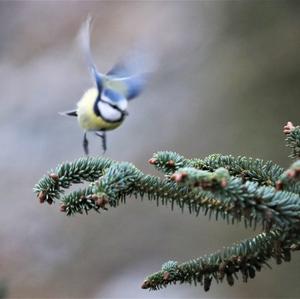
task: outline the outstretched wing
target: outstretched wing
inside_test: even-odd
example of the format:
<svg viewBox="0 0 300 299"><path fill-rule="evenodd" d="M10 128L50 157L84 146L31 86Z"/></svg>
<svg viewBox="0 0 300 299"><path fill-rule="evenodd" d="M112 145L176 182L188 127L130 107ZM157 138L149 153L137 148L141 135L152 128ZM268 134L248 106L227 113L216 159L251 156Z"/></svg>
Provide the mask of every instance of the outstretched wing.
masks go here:
<svg viewBox="0 0 300 299"><path fill-rule="evenodd" d="M154 67L153 56L148 53L145 47L137 46L129 52L129 53L119 60L119 62L106 74L112 82L112 85L121 85L125 91L124 94L127 99L130 100L136 97L141 93L145 86L148 80L150 72L152 72Z"/></svg>
<svg viewBox="0 0 300 299"><path fill-rule="evenodd" d="M107 76L110 76L115 78L126 77L131 75L133 70L130 69L128 65L127 66L124 60L125 60L124 58L121 60L113 66L113 67L107 74Z"/></svg>
<svg viewBox="0 0 300 299"><path fill-rule="evenodd" d="M88 68L93 80L95 80L95 82L99 91L99 94L102 89L103 83L103 78L106 76L98 72L91 53L90 44L90 40L91 26L92 18L89 16L82 26L79 33L79 39L82 50L85 57L86 62L88 66Z"/></svg>
<svg viewBox="0 0 300 299"><path fill-rule="evenodd" d="M117 84L118 83L123 86L124 95L128 101L129 100L133 99L136 97L142 92L147 82L147 74L145 73L146 74L131 75L133 76L126 77L116 78L112 80L113 82Z"/></svg>

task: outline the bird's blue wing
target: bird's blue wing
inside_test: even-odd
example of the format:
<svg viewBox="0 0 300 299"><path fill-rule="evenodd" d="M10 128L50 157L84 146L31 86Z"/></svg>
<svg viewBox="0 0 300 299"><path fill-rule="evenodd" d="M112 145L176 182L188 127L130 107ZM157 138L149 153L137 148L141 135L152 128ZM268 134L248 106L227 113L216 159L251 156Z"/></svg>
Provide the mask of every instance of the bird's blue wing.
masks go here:
<svg viewBox="0 0 300 299"><path fill-rule="evenodd" d="M112 69L107 73L108 76L115 77L115 78L126 77L132 75L132 70L128 67L124 61L119 61L118 63L114 65Z"/></svg>
<svg viewBox="0 0 300 299"><path fill-rule="evenodd" d="M136 47L127 52L125 56L124 54L119 60L107 74L108 76L116 78L127 77L131 76L144 70L145 58L143 54L141 49Z"/></svg>
<svg viewBox="0 0 300 299"><path fill-rule="evenodd" d="M108 78L112 81L120 83L125 90L124 95L129 100L133 99L139 95L144 88L149 78L149 74L154 71L154 56L148 51L147 47L143 46L140 44L132 48L126 55L122 57L119 61L107 74Z"/></svg>
<svg viewBox="0 0 300 299"><path fill-rule="evenodd" d="M110 88L104 88L102 91L102 95L101 93L102 98L108 98L112 103L116 103L123 99L122 95L116 91Z"/></svg>
<svg viewBox="0 0 300 299"><path fill-rule="evenodd" d="M83 24L80 31L79 35L79 39L82 50L85 57L86 62L88 66L89 71L98 88L99 92L102 90L103 84L103 78L106 76L98 72L98 71L94 62L93 59L90 47L90 42L91 26L92 18L88 17L86 21Z"/></svg>
<svg viewBox="0 0 300 299"><path fill-rule="evenodd" d="M146 73L142 74L134 75L128 77L116 78L115 81L121 83L124 87L124 94L127 100L129 100L133 99L139 95L143 90L147 82L148 77Z"/></svg>

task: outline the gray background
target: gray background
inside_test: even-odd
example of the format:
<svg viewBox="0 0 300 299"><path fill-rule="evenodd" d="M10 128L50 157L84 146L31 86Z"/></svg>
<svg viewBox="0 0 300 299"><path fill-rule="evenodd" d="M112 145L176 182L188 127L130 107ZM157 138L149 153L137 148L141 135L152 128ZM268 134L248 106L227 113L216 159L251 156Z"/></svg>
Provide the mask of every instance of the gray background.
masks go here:
<svg viewBox="0 0 300 299"><path fill-rule="evenodd" d="M10 297L93 298L161 298L193 298L294 298L299 297L299 254L293 254L291 263L278 266L272 262L273 270L265 269L247 284L237 281L235 287L213 283L210 293L204 293L202 287L174 286L155 293L141 290L140 285L146 275L160 269L161 264L170 259L182 261L205 254L257 233L240 226L228 226L222 221L214 222L201 215L197 218L165 207L157 208L154 203L131 199L127 204L102 215L67 217L58 211L58 206L39 205L32 191L33 184L49 169L64 161L70 161L82 156L82 133L74 120L60 117L57 112L72 108L91 83L85 64L75 39L81 24L89 13L95 18L92 36L92 47L99 69L105 71L139 39L148 40L160 57L159 67L144 94L129 106L130 115L122 127L109 134L107 156L119 160L131 161L147 173L157 173L146 163L154 152L160 150L174 150L188 157L203 157L211 153L239 154L273 160L284 166L289 165L288 150L284 147L283 124L289 120L299 123L300 93L299 53L300 49L300 6L298 1L232 1L107 2L15 2L1 1L0 6L0 132L1 140L0 163L1 180L0 241L0 280L7 286ZM100 139L90 138L92 155L100 154Z"/></svg>

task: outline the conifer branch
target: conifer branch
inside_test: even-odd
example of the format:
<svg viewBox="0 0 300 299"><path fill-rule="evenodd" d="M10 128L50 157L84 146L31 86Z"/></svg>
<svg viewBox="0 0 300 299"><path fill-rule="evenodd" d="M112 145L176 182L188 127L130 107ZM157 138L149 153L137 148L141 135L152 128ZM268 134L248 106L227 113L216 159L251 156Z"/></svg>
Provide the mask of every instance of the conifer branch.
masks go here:
<svg viewBox="0 0 300 299"><path fill-rule="evenodd" d="M297 126L295 127L292 122L288 122L284 127L284 129L283 131L286 135L286 146L290 148L291 148L290 158L300 159L300 126Z"/></svg>
<svg viewBox="0 0 300 299"><path fill-rule="evenodd" d="M236 212L250 219L254 218L260 220L269 227L275 224L282 227L287 227L300 222L300 196L291 192L279 191L272 187L266 186L260 186L256 183L249 181L245 183L239 178L231 177L226 169L220 168L213 172L198 170L194 168L184 168L173 174L172 178L179 183L193 187L208 190L214 195L214 198L234 207Z"/></svg>
<svg viewBox="0 0 300 299"><path fill-rule="evenodd" d="M246 227L260 224L263 230L259 235L226 248L224 250L179 264L173 260L165 263L160 271L147 277L141 288L154 290L176 283L200 283L207 292L213 279L220 283L225 280L232 286L238 273L242 274L244 283L251 278L272 258L279 264L283 261L290 261L292 251L300 250L300 160L295 161L286 171L273 162L239 156L215 154L202 159L188 159L174 152L157 152L148 162L165 174L164 178L145 174L130 163L113 161L104 157L82 158L70 163L64 163L52 170L35 185L34 190L40 202L52 204L54 200L60 202L60 210L67 215L88 214L91 210L101 213L125 203L128 197L145 198L154 201L159 205L179 208L197 216L202 212L210 217L214 215L216 220L223 219L230 223L243 221ZM284 128L288 144L292 149L294 158L299 158L300 148L300 127L294 127L290 121ZM72 185L88 181L88 186L65 195L64 191Z"/></svg>
<svg viewBox="0 0 300 299"><path fill-rule="evenodd" d="M226 169L219 169L213 173L192 168L184 168L171 176L178 182L182 182L183 174L185 179L186 186L179 186L171 181L153 176L145 175L130 163L114 163L97 182L87 189L76 191L63 198L61 209L69 215L87 213L91 210L99 211L104 199L110 207L116 207L129 196L145 196L163 205L178 206L182 211L186 210L197 215L202 211L216 216L216 220L220 217L232 222L244 220L246 227L262 223L263 227L269 227L275 224L282 227L290 225L299 221L298 214L300 208L298 204L300 198L295 194L281 191L277 192L273 187L260 186L256 183L250 182L243 184L241 179L231 177ZM202 188L191 188L195 186Z"/></svg>
<svg viewBox="0 0 300 299"><path fill-rule="evenodd" d="M158 204L169 206L173 209L177 205L182 211L186 210L197 215L202 211L211 215L215 214L217 220L220 216L229 221L233 221L233 214L235 217L235 212L230 205L214 199L210 193L199 190L192 190L184 186L178 186L175 182L165 179L161 179L157 177L144 174L130 163L116 163L111 166L99 180L92 184L89 188L73 192L61 199L62 203L62 210L69 215L86 212L93 210L99 211L99 206L96 201L104 198L109 207L115 207L124 202L126 197L131 196L144 198L145 196L150 200L154 200Z"/></svg>
<svg viewBox="0 0 300 299"><path fill-rule="evenodd" d="M276 183L276 186L277 190L287 190L295 193L299 195L300 195L300 160L296 160L286 171L283 172Z"/></svg>
<svg viewBox="0 0 300 299"><path fill-rule="evenodd" d="M237 273L242 274L243 282L247 282L248 278L254 278L256 274L265 265L269 267L268 262L271 257L275 258L279 265L282 261L291 261L291 247L288 238L284 238L280 230L272 230L269 232L260 234L253 238L238 243L226 248L223 252L219 251L215 253L198 258L178 265L178 262L170 261L162 265L162 270L147 277L141 288L156 290L165 287L169 284L183 283L196 284L200 283L204 288L205 292L209 290L213 279L217 282L221 282L226 278L227 283L232 286L234 284L234 280L238 278Z"/></svg>
<svg viewBox="0 0 300 299"><path fill-rule="evenodd" d="M193 167L200 170L206 170L213 171L221 167L226 168L232 176L240 177L245 181L249 181L249 180L257 182L262 185L275 186L276 182L284 171L284 169L271 161L266 162L260 159L249 158L242 156L235 157L230 155L213 154L203 159L187 159L173 152L158 152L148 161L152 164L159 170L168 175L181 168L186 167Z"/></svg>
<svg viewBox="0 0 300 299"><path fill-rule="evenodd" d="M42 178L34 187L34 192L37 194L40 201L42 203L46 201L51 205L55 199L59 199L60 194L64 193L64 189L69 188L72 184L76 184L81 183L84 181L92 182L99 178L103 173L103 171L113 163L113 161L109 159L105 158L91 158L81 158L71 163L64 163L58 166L57 166L55 170L50 170L47 175Z"/></svg>

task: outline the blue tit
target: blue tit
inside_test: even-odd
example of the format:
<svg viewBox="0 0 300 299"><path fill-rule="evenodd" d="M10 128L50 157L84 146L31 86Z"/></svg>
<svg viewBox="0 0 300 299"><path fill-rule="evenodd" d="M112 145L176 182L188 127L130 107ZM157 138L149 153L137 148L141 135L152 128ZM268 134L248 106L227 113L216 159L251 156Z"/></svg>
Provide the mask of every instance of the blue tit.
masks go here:
<svg viewBox="0 0 300 299"><path fill-rule="evenodd" d="M103 74L98 71L93 60L90 48L90 38L91 18L88 19L81 28L79 36L83 52L87 62L89 71L94 82L95 86L87 90L77 104L77 108L71 111L59 113L63 115L77 117L79 125L84 131L83 146L85 154L88 155L88 145L87 132L93 132L98 136L102 138L103 153L107 150L106 141L106 131L113 130L117 128L121 125L128 114L127 109L129 101L135 98L140 94L144 87L146 82L147 73L137 72L141 60L132 56L126 57L114 66L107 74Z"/></svg>

